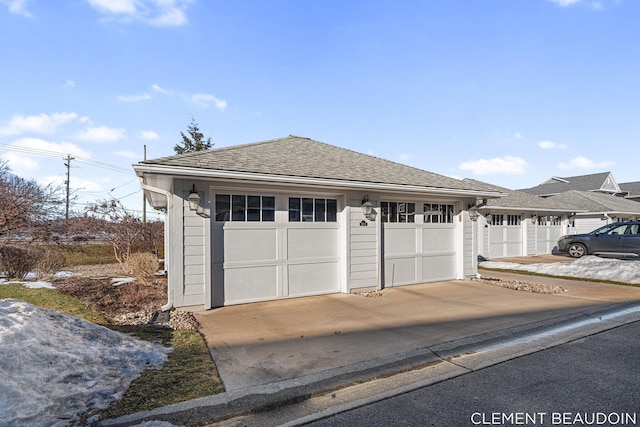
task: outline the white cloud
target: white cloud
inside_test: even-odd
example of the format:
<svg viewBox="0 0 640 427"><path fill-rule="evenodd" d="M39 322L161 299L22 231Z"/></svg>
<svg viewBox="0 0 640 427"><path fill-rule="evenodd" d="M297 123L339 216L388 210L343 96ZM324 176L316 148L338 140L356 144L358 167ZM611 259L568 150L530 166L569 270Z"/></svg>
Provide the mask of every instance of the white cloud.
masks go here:
<svg viewBox="0 0 640 427"><path fill-rule="evenodd" d="M204 107L208 107L210 103L213 103L215 107L221 110L225 110L227 106L227 101L216 98L214 95L208 94L196 93L191 96L191 102L199 106Z"/></svg>
<svg viewBox="0 0 640 427"><path fill-rule="evenodd" d="M401 162L408 162L412 157L412 155L407 153L401 153L398 157Z"/></svg>
<svg viewBox="0 0 640 427"><path fill-rule="evenodd" d="M549 140L542 140L544 141L539 141L537 145L541 148L546 150L549 149L565 149L568 147L564 144L557 144Z"/></svg>
<svg viewBox="0 0 640 427"><path fill-rule="evenodd" d="M70 88L76 87L75 86L75 81L71 80L67 80L65 83L65 87Z"/></svg>
<svg viewBox="0 0 640 427"><path fill-rule="evenodd" d="M137 95L124 95L118 96L118 100L124 102L137 102L152 99L151 95L147 94L149 93L143 93L145 94Z"/></svg>
<svg viewBox="0 0 640 427"><path fill-rule="evenodd" d="M26 17L33 18L33 16L26 8L27 0L0 0L0 2L6 4L8 9L11 14L21 15Z"/></svg>
<svg viewBox="0 0 640 427"><path fill-rule="evenodd" d="M77 113L70 113L64 112L62 113L44 114L28 116L15 115L11 118L6 126L0 127L0 135L19 135L28 132L43 134L50 134L54 132L61 126L78 118Z"/></svg>
<svg viewBox="0 0 640 427"><path fill-rule="evenodd" d="M567 7L581 2L581 0L548 0L551 1L553 3L555 3L562 7Z"/></svg>
<svg viewBox="0 0 640 427"><path fill-rule="evenodd" d="M526 161L520 158L511 156L505 156L500 158L473 160L462 163L459 167L462 170L468 170L477 175L499 174L511 175L524 174L527 165Z"/></svg>
<svg viewBox="0 0 640 427"><path fill-rule="evenodd" d="M188 21L186 14L187 9L192 0L87 0L89 5L108 19L115 19L122 23L127 23L135 21L143 22L153 26L162 27L174 27L186 25Z"/></svg>
<svg viewBox="0 0 640 427"><path fill-rule="evenodd" d="M140 138L144 140L155 140L159 139L159 135L155 132L150 130L145 130L147 131L141 131L140 134Z"/></svg>
<svg viewBox="0 0 640 427"><path fill-rule="evenodd" d="M75 138L81 140L95 142L114 142L122 139L126 137L126 131L121 128L110 128L106 126L101 126L97 127L91 127L77 133L76 132Z"/></svg>
<svg viewBox="0 0 640 427"><path fill-rule="evenodd" d="M590 159L583 156L579 156L567 162L558 164L559 169L595 169L608 168L616 163L609 161L596 162Z"/></svg>
<svg viewBox="0 0 640 427"><path fill-rule="evenodd" d="M64 142L59 143L47 141L39 138L22 138L15 141L10 145L33 151L35 155L39 151L49 152L47 154L56 153L60 153L61 157L68 154L87 158L91 158L91 152L87 151L72 143Z"/></svg>
<svg viewBox="0 0 640 427"><path fill-rule="evenodd" d="M103 13L118 14L134 14L138 11L135 4L135 0L87 0L90 6L91 6L99 12Z"/></svg>
<svg viewBox="0 0 640 427"><path fill-rule="evenodd" d="M167 95L169 94L169 92L163 88L156 84L153 84L151 87L154 91Z"/></svg>
<svg viewBox="0 0 640 427"><path fill-rule="evenodd" d="M39 168L39 163L33 158L22 154L11 152L4 153L0 157L0 161L6 162L10 169L12 173L18 176L31 176L33 172L37 171Z"/></svg>

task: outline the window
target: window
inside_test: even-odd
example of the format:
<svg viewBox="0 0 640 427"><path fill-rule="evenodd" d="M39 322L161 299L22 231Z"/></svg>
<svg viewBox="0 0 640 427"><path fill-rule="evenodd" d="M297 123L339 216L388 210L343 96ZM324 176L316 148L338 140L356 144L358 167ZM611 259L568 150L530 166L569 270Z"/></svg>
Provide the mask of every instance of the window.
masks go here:
<svg viewBox="0 0 640 427"><path fill-rule="evenodd" d="M311 198L307 198L289 197L289 222L337 222L337 199Z"/></svg>
<svg viewBox="0 0 640 427"><path fill-rule="evenodd" d="M490 224L492 225L496 225L500 226L503 225L504 221L504 215L500 214L494 214L491 216L491 220Z"/></svg>
<svg viewBox="0 0 640 427"><path fill-rule="evenodd" d="M381 202L381 222L398 223L411 223L415 222L415 203L401 202Z"/></svg>
<svg viewBox="0 0 640 427"><path fill-rule="evenodd" d="M454 206L450 204L446 204L424 203L424 219L425 223L453 223L454 210Z"/></svg>
<svg viewBox="0 0 640 427"><path fill-rule="evenodd" d="M273 222L275 219L275 197L271 196L239 195L217 194L215 198L215 221L222 221L247 222L260 222L258 221Z"/></svg>
<svg viewBox="0 0 640 427"><path fill-rule="evenodd" d="M521 223L521 215L507 215L507 225L512 225L510 226L516 225L520 225Z"/></svg>

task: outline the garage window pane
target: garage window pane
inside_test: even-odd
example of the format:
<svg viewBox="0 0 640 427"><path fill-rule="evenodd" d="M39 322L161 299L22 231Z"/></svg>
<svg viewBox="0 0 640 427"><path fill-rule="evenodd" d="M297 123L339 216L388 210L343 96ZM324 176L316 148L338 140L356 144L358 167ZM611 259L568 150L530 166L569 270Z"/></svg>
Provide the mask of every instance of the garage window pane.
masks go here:
<svg viewBox="0 0 640 427"><path fill-rule="evenodd" d="M275 219L275 197L269 196L262 196L262 221L266 221L273 222Z"/></svg>
<svg viewBox="0 0 640 427"><path fill-rule="evenodd" d="M232 195L232 221L245 221L246 201L246 196L242 195Z"/></svg>
<svg viewBox="0 0 640 427"><path fill-rule="evenodd" d="M324 199L316 199L314 200L315 208L314 217L314 221L319 222L325 222L326 200Z"/></svg>
<svg viewBox="0 0 640 427"><path fill-rule="evenodd" d="M260 221L261 196L247 196L247 221Z"/></svg>
<svg viewBox="0 0 640 427"><path fill-rule="evenodd" d="M311 198L303 198L302 201L302 221L305 222L313 222L314 218L313 214L314 204L313 199Z"/></svg>
<svg viewBox="0 0 640 427"><path fill-rule="evenodd" d="M337 200L335 199L327 199L326 203L327 207L326 221L329 222L336 222L337 220Z"/></svg>
<svg viewBox="0 0 640 427"><path fill-rule="evenodd" d="M215 210L216 214L215 215L215 221L228 221L230 218L230 195L216 195L215 202L216 203Z"/></svg>
<svg viewBox="0 0 640 427"><path fill-rule="evenodd" d="M295 222L299 222L301 219L301 199L299 198L289 198L289 221Z"/></svg>

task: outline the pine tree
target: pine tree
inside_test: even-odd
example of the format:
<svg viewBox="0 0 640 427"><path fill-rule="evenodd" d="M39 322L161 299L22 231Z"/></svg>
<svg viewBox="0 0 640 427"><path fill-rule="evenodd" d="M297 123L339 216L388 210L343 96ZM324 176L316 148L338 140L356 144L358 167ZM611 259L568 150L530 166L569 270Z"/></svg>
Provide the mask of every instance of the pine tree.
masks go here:
<svg viewBox="0 0 640 427"><path fill-rule="evenodd" d="M182 144L177 144L173 147L176 154L181 154L190 152L207 150L211 148L213 145L209 136L205 141L204 135L200 132L198 123L193 118L187 129L188 135L181 131L182 140Z"/></svg>

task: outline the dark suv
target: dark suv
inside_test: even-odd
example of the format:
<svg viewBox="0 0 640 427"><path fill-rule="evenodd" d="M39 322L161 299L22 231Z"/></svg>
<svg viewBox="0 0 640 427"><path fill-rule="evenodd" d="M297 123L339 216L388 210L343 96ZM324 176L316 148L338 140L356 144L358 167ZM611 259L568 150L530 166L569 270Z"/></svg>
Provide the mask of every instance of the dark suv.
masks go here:
<svg viewBox="0 0 640 427"><path fill-rule="evenodd" d="M598 255L615 257L636 258L640 257L640 221L630 221L626 222L619 222L606 225L586 234L566 235L561 237L558 241L558 248L560 252L564 252L575 258L579 258L585 255Z"/></svg>

